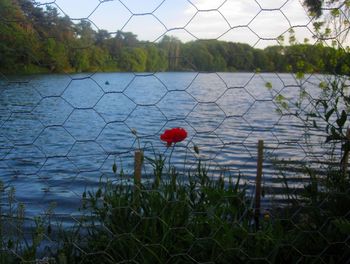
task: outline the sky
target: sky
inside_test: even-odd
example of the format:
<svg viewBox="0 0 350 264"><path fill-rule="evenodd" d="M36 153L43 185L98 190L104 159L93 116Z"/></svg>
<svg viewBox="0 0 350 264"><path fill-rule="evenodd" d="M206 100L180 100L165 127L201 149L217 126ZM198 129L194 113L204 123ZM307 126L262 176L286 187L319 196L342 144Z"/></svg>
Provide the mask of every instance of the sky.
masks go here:
<svg viewBox="0 0 350 264"><path fill-rule="evenodd" d="M139 40L158 41L165 35L177 37L184 42L199 39L216 39L235 42L247 43L255 47L260 48L278 44L276 38L284 33L288 40L288 30L293 27L298 41L302 42L306 37L312 44L312 22L305 9L299 0L104 0L38 0L39 4L56 6L61 13L68 15L74 22L83 19L89 19L95 29L105 29L112 33L119 30L132 32L137 35Z"/></svg>

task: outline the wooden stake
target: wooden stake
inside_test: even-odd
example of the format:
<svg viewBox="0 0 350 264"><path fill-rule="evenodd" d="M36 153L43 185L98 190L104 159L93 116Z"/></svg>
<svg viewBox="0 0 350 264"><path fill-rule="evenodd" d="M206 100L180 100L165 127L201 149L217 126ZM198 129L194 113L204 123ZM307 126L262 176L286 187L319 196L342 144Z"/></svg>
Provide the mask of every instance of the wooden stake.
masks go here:
<svg viewBox="0 0 350 264"><path fill-rule="evenodd" d="M136 185L140 186L141 182L141 178L142 164L143 154L141 150L137 150L136 152L135 150L134 163L134 181L135 185Z"/></svg>
<svg viewBox="0 0 350 264"><path fill-rule="evenodd" d="M349 154L349 150L346 148L345 147L343 158L341 162L342 164L341 163L343 174L343 176L346 177L348 169ZM348 143L350 140L350 128L347 129L346 138L347 142L345 142L345 144L349 144Z"/></svg>
<svg viewBox="0 0 350 264"><path fill-rule="evenodd" d="M255 202L255 222L257 229L259 226L260 209L261 205L261 181L262 177L263 161L263 156L264 142L263 140L259 140L258 143L258 148L257 167L256 183Z"/></svg>

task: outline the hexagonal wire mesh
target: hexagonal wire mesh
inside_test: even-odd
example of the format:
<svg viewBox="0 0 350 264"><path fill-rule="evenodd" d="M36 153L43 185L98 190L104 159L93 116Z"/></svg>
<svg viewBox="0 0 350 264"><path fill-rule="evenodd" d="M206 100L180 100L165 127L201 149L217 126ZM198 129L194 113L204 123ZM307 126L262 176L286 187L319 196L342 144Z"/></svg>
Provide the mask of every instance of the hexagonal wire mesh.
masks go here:
<svg viewBox="0 0 350 264"><path fill-rule="evenodd" d="M54 0L33 2L33 6L45 10L57 10L59 16L66 16L72 25L81 25L81 30L89 30L94 39L79 42L64 44L67 50L98 53L94 46L100 33L105 33L105 39L121 38L130 45L128 56L135 56L136 64L143 60L147 48L152 44L165 47L167 71L149 65L150 73L132 66L125 72L106 72L104 65L99 65L89 72L75 73L63 69L61 74L27 75L13 75L1 73L0 169L4 186L14 186L16 190L16 199L24 204L29 218L34 217L52 202L56 202L55 217L63 220L65 225L76 221L82 195L85 190L96 189L101 178L113 178L112 165L116 162L118 170L123 169L128 178L133 178L133 156L136 149L142 148L146 156L150 157L159 152L170 158L185 180L188 170L194 170L198 158L205 162L213 178L223 175L225 180L241 175L251 194L255 187L256 164L257 154L256 145L259 138L265 141L263 187L265 191L263 205L266 209L286 201L285 189L280 181L282 173L276 164L285 166L282 175L288 178L291 195L296 195L309 178L299 171L288 170L286 164L298 164L298 168L305 166L317 167L322 166L328 148L319 147L324 140L316 131L307 131L309 138L305 139L305 123L283 107L284 99L296 100L301 89L312 99L318 96L316 87L325 77L319 74L309 74L300 78L294 74L274 72L260 73L259 51L267 46L284 47L283 38L289 38L289 45L297 45L303 39L308 39L311 47L315 47L321 42L330 47L335 40L341 46L340 38L347 38L347 29L324 36L314 26L317 20L309 14L302 2L295 0L271 1L247 1L225 0L212 1L186 0L181 1L155 0L144 2L130 0L86 1L73 1ZM234 60L238 67L218 71L200 66L208 61L219 64L220 53L214 53L223 42L244 42L251 46L240 46L240 51L225 60ZM165 147L159 138L163 130L172 127L184 127L188 132L188 138L173 149ZM325 16L336 8L344 21L348 19L347 9L336 1L340 5L324 9ZM152 179L152 167L145 161L142 174L143 180ZM23 24L33 25L38 22L32 17L26 15ZM198 250L194 243L183 255L191 259L191 252ZM180 40L199 44L193 49L184 47ZM169 228L191 235L186 226ZM148 42L138 40L122 32L131 32ZM40 34L40 41L47 41L55 37ZM306 254L292 245L286 245L302 256ZM194 61L190 55L196 51L201 62ZM53 70L58 67L56 62L43 66ZM238 247L238 251L250 258L250 253ZM194 145L199 147L199 157L193 149ZM218 243L212 233L210 243ZM202 49L213 50L211 54L205 54ZM77 33L76 39L82 38L82 33ZM142 255L145 248L141 248L138 255ZM320 236L321 232L315 231L314 236ZM4 17L0 23L8 23ZM115 46L116 54L121 47ZM76 65L75 71L83 69ZM152 221L147 218L139 221ZM195 263L203 261L192 259Z"/></svg>

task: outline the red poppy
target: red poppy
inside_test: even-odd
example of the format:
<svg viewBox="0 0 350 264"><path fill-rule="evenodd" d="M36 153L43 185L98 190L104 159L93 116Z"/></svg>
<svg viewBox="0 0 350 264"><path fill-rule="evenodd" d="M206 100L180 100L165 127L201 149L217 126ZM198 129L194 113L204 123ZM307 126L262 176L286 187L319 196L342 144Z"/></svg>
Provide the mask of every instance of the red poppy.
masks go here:
<svg viewBox="0 0 350 264"><path fill-rule="evenodd" d="M172 143L176 144L175 143L183 141L187 136L187 132L185 129L181 128L174 128L170 129L167 129L160 137L161 140L167 143L167 147L169 147L173 144Z"/></svg>

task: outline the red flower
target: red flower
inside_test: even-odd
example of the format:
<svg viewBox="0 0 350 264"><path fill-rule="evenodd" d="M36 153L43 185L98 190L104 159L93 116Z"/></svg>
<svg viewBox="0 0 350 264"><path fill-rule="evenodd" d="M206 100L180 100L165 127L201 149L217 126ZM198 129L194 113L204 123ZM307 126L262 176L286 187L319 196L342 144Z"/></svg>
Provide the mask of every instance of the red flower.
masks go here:
<svg viewBox="0 0 350 264"><path fill-rule="evenodd" d="M160 137L161 140L167 143L167 147L169 147L173 144L172 143L176 144L175 143L183 141L187 136L187 132L185 129L181 128L174 128L170 129L167 129Z"/></svg>

